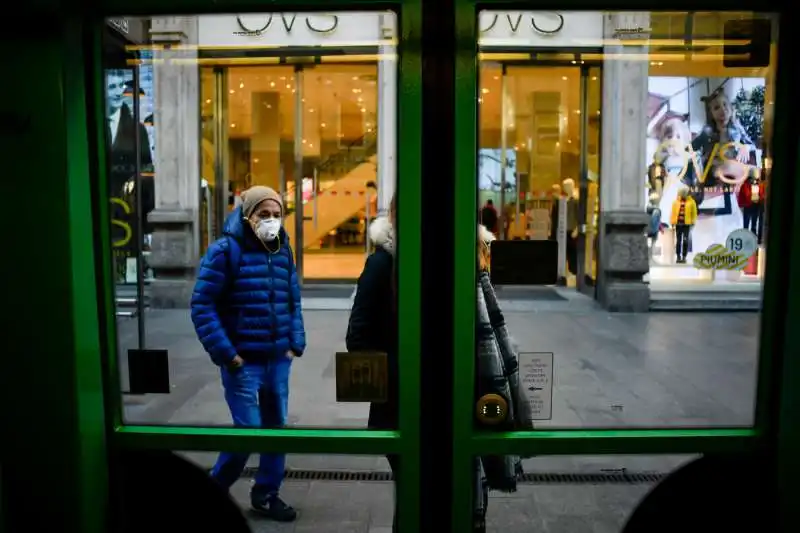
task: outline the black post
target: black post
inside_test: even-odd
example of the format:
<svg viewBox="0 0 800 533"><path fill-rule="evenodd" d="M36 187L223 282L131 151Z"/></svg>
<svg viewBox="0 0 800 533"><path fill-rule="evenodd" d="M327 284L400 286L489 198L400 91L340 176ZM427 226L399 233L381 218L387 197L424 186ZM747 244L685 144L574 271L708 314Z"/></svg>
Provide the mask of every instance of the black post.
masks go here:
<svg viewBox="0 0 800 533"><path fill-rule="evenodd" d="M420 466L426 481L420 488L421 532L435 531L444 533L452 531L453 471L452 461L453 451L452 405L454 376L453 311L454 287L452 273L454 269L455 155L455 12L453 0L427 0L423 2L422 49L423 130L421 181L422 228L421 247L422 318L421 323L421 387Z"/></svg>
<svg viewBox="0 0 800 533"><path fill-rule="evenodd" d="M146 339L144 304L144 273L143 240L144 234L141 166L141 146L142 140L140 136L140 92L139 69L138 65L133 68L133 87L132 110L135 127L134 145L135 155L135 166L134 187L136 208L135 209L135 238L136 242L135 246L137 271L136 284L136 293L138 344L139 349L145 349Z"/></svg>

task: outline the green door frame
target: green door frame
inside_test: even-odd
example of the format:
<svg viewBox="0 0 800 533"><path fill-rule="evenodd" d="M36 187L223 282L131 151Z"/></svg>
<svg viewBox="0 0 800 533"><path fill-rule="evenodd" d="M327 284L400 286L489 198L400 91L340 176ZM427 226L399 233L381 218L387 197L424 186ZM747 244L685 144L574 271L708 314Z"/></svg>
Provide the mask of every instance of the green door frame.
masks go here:
<svg viewBox="0 0 800 533"><path fill-rule="evenodd" d="M465 359L455 366L453 406L462 406L453 415L454 453L453 531L467 531L472 517L463 511L471 508L472 491L470 466L474 457L484 455L515 454L523 456L563 455L716 453L760 450L766 453L782 452L778 458L782 487L784 526L800 527L800 517L787 495L795 488L787 472L799 473L797 455L788 451L800 449L798 422L800 418L800 395L786 386L800 379L800 362L786 354L799 353L800 335L783 321L798 304L789 300L785 279L794 286L800 268L793 253L792 262L768 261L764 285L755 425L751 428L542 430L527 432L488 433L475 431L471 406L473 402L474 365ZM457 55L456 60L457 97L456 102L456 168L457 176L454 237L455 242L454 341L455 353L475 353L475 338L457 332L474 331L476 287L476 249L475 244L477 173L476 167L478 74L477 49L479 9L516 10L556 9L560 11L579 10L654 10L652 2L633 0L550 0L525 2L501 0L456 0ZM794 115L775 114L773 141L773 185L786 193L770 207L768 249L781 251L781 245L797 238L792 230L800 221L800 211L794 208L800 198L800 190L795 185L800 175L796 166L798 135L790 126ZM781 20L775 109L790 110L792 97L791 72L795 53L790 51L792 30L785 15ZM745 2L708 0L692 1L680 0L669 4L669 11L729 11L738 9L752 11L753 6ZM773 1L758 5L761 12L780 12L784 9ZM795 224L778 224L782 220L792 220Z"/></svg>
<svg viewBox="0 0 800 533"><path fill-rule="evenodd" d="M33 353L56 379L31 399L33 409L57 415L42 418L3 412L3 427L15 428L15 442L3 441L3 456L11 452L26 460L24 467L31 481L21 482L13 463L3 464L3 517L14 523L14 504L24 498L64 495L47 503L63 524L87 533L105 532L105 507L97 503L107 486L107 453L119 448L180 450L368 454L398 453L402 456L399 489L401 528L413 532L421 517L417 491L429 474L420 471L420 420L425 416L419 399L422 295L420 255L422 171L422 59L419 46L423 0L397 1L350 0L341 2L240 0L222 5L216 0L106 0L99 3L103 14L173 14L321 9L399 9L401 33L399 68L399 170L400 296L401 418L397 432L324 429L247 430L123 425L116 362L113 290L105 188L102 113L102 70L99 43L102 18L85 16L90 5L97 14L98 2L42 0L36 3L40 23L45 18L62 31L47 35L13 36L18 52L12 59L20 70L50 82L3 98L4 105L15 105L15 116L33 116L13 146L40 165L41 185L60 198L46 215L64 223L52 232L49 255L38 254L28 234L9 236L20 255L43 263L57 256L65 267L56 274L42 267L15 271L11 302L47 301L59 293L58 312L39 321L19 303L24 322L13 325L11 354L3 376L25 376ZM764 290L755 427L751 428L540 431L484 434L473 431L472 414L474 369L470 358L454 358L453 393L452 445L453 491L450 506L454 532L468 531L471 523L471 461L475 455L512 453L528 455L706 453L757 449L777 454L776 472L783 489L785 524L800 525L799 511L790 497L799 474L800 424L790 422L800 419L800 359L786 355L800 353L800 331L789 321L800 314L800 299L791 300L788 294L800 294L800 246L793 246L800 220L797 158L799 130L793 126L791 72L797 58L791 46L791 29L783 18L775 101L779 110L774 123L774 181L783 193L772 197L768 246L789 260L768 262ZM454 238L453 353L474 353L474 337L455 333L474 331L476 190L477 4L474 0L456 0L453 15L456 25L455 171L454 216L437 229ZM550 0L525 4L526 9L647 9L653 1ZM753 7L740 0L677 0L669 9L746 10ZM24 180L15 180L4 205L21 220L30 220ZM26 393L24 379L3 384L4 408ZM519 9L522 3L481 2L481 8ZM765 0L759 6L766 11L783 11L779 1ZM17 176L30 173L24 162L11 162ZM30 148L38 141L45 151Z"/></svg>
<svg viewBox="0 0 800 533"><path fill-rule="evenodd" d="M398 199L398 253L399 357L401 361L399 399L402 406L398 429L393 431L334 429L301 429L245 430L241 429L126 425L122 423L122 408L118 385L115 352L108 359L106 382L112 384L107 398L108 414L114 421L110 444L112 448L208 451L282 452L379 455L396 454L402 456L397 493L404 503L399 522L410 531L419 523L420 512L417 495L419 479L420 357L420 270L420 257L421 123L420 56L412 51L400 55L398 60L399 108L403 120L397 123L399 152L397 193ZM401 42L410 42L414 34L418 35L421 16L419 0L381 2L370 0L328 1L247 1L221 7L213 0L179 0L165 4L148 1L135 3L136 12L149 16L178 12L189 14L244 12L321 10L332 11L391 9L398 11ZM96 244L103 257L105 315L113 316L113 288L109 224L101 223ZM95 98L96 138L102 138L104 129L102 99ZM103 78L100 58L96 54L93 66L95 94L99 94ZM104 2L109 13L128 12L130 2L112 0ZM101 164L97 186L100 198L106 198L104 173L105 165ZM100 31L102 20L94 20L94 52L100 50ZM105 332L107 346L116 346L115 327L111 322ZM104 203L99 208L101 221L111 220ZM105 158L100 146L98 162Z"/></svg>

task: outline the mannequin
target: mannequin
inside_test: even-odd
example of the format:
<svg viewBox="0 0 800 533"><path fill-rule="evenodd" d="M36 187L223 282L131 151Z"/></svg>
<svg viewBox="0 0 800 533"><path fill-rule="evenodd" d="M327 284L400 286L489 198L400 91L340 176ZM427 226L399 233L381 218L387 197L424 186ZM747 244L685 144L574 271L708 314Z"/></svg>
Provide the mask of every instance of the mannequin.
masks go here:
<svg viewBox="0 0 800 533"><path fill-rule="evenodd" d="M678 197L672 205L670 222L675 227L676 253L676 263L686 263L686 258L688 251L691 230L697 220L697 205L693 198L689 195L689 188L683 187L678 192Z"/></svg>
<svg viewBox="0 0 800 533"><path fill-rule="evenodd" d="M687 123L678 117L666 119L662 125L659 138L661 148L648 172L652 187L660 198L660 208L662 216L662 223L667 224L671 223L668 217L673 204L678 198L679 192L683 187L687 187L694 192L693 197L697 205L703 201L702 190L697 186L698 162L691 148L691 135Z"/></svg>
<svg viewBox="0 0 800 533"><path fill-rule="evenodd" d="M766 187L755 169L753 169L747 180L741 186L737 194L737 200L743 214L743 228L751 231L757 236L758 244L762 243L764 209L766 201Z"/></svg>
<svg viewBox="0 0 800 533"><path fill-rule="evenodd" d="M649 204L647 208L647 213L650 218L647 235L650 242L650 250L651 258L655 255L656 243L662 226L661 219L660 198L659 194L654 192L649 195Z"/></svg>

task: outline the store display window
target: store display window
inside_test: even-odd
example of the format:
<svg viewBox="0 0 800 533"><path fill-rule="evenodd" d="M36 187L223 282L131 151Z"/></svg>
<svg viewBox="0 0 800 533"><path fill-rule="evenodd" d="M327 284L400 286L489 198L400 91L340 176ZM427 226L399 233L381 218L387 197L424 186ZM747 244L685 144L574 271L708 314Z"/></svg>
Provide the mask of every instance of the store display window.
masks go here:
<svg viewBox="0 0 800 533"><path fill-rule="evenodd" d="M648 83L647 136L646 198L645 203L650 220L647 231L651 266L649 277L651 283L752 283L759 289L764 265L765 207L768 200L769 168L769 132L775 62L773 57L767 65L727 66L725 29L732 20L717 20L714 26L722 34L702 50L692 53L692 62L660 62L652 53ZM731 14L731 19L747 21L747 15Z"/></svg>

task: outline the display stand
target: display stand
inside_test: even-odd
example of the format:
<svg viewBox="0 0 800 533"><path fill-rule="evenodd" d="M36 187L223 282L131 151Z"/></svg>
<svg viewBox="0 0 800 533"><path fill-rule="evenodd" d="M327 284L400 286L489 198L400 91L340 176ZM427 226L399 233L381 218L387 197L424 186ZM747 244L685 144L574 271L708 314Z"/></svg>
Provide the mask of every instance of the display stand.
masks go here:
<svg viewBox="0 0 800 533"><path fill-rule="evenodd" d="M526 215L526 229L525 234L527 239L532 240L547 240L551 232L551 214L552 202L548 200L531 200Z"/></svg>
<svg viewBox="0 0 800 533"><path fill-rule="evenodd" d="M660 232L653 245L653 246L657 247L657 253L651 253L652 262L653 262L655 266L660 266L675 265L675 234L673 228L669 228L661 232Z"/></svg>

